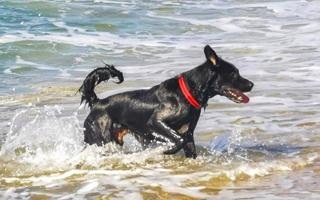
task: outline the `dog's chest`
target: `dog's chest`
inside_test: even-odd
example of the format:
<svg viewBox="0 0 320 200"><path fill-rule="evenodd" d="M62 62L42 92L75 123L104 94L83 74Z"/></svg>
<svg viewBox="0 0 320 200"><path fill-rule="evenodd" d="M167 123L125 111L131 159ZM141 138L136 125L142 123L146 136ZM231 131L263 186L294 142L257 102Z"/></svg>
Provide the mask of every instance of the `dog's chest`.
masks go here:
<svg viewBox="0 0 320 200"><path fill-rule="evenodd" d="M189 128L190 122L193 120L194 116L193 112L194 113L190 107L185 105L181 105L177 110L177 112L172 116L170 120L167 121L170 127L177 131L178 133L183 134L187 132Z"/></svg>

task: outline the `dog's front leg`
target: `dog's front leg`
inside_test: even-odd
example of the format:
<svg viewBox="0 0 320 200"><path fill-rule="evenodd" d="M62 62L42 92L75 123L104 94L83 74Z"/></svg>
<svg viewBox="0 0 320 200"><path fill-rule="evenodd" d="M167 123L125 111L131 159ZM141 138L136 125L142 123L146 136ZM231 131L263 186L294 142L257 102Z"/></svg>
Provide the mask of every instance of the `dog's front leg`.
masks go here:
<svg viewBox="0 0 320 200"><path fill-rule="evenodd" d="M153 120L152 124L155 132L166 138L172 143L175 145L171 148L165 151L164 150L164 154L174 154L176 153L183 148L184 141L182 137L179 135L172 129L166 125L163 121L159 120Z"/></svg>
<svg viewBox="0 0 320 200"><path fill-rule="evenodd" d="M174 154L176 153L183 148L184 140L177 132L165 124L164 119L168 116L164 115L163 114L163 110L158 111L160 112L154 112L150 118L148 122L148 125L152 131L153 131L160 136L157 137L163 137L167 139L175 145L172 148L165 151L164 150L164 154Z"/></svg>
<svg viewBox="0 0 320 200"><path fill-rule="evenodd" d="M188 134L185 139L185 143L183 147L184 152L186 157L189 158L194 158L194 160L197 156L196 149L193 136L193 133L188 133Z"/></svg>
<svg viewBox="0 0 320 200"><path fill-rule="evenodd" d="M191 115L193 115L192 121L191 119L188 130L184 137L185 143L183 147L184 153L185 151L185 156L188 158L193 158L195 159L197 157L196 148L195 146L193 134L198 121L200 116L200 111L197 111Z"/></svg>

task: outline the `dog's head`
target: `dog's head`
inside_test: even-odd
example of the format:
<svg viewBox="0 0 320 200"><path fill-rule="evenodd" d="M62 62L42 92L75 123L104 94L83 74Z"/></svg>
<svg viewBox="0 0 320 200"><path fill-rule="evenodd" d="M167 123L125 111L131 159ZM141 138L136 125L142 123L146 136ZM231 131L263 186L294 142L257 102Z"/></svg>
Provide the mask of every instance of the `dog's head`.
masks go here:
<svg viewBox="0 0 320 200"><path fill-rule="evenodd" d="M252 89L254 84L250 81L246 79L241 76L238 69L232 64L226 61L219 57L211 47L208 45L204 47L204 51L207 61L205 64L209 69L209 74L208 87L209 97L212 97L217 94L224 96L237 103L249 103L249 98L243 93L248 92Z"/></svg>

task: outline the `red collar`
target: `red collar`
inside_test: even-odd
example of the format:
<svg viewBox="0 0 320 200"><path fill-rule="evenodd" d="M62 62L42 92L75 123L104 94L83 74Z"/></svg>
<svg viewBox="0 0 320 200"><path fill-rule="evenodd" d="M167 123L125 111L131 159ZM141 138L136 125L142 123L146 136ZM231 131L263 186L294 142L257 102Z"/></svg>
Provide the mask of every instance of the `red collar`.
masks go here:
<svg viewBox="0 0 320 200"><path fill-rule="evenodd" d="M194 108L199 109L201 108L201 106L198 101L194 98L188 89L188 88L185 81L184 77L181 74L178 80L179 80L179 86L183 94L187 100Z"/></svg>

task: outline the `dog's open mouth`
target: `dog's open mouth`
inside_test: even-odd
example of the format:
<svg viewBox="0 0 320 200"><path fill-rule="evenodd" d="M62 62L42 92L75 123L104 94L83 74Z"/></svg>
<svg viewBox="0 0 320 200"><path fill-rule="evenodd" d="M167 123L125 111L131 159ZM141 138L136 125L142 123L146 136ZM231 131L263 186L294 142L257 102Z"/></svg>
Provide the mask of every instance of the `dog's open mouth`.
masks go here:
<svg viewBox="0 0 320 200"><path fill-rule="evenodd" d="M225 96L231 100L237 103L248 103L249 101L249 97L247 96L243 93L236 89L228 87L229 88L224 89L223 92L224 96Z"/></svg>

